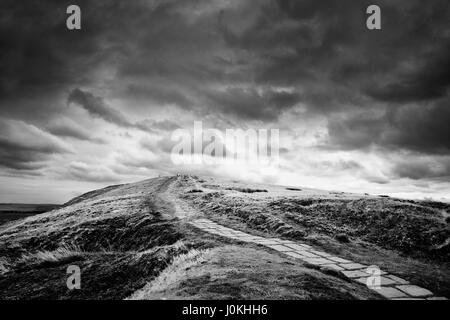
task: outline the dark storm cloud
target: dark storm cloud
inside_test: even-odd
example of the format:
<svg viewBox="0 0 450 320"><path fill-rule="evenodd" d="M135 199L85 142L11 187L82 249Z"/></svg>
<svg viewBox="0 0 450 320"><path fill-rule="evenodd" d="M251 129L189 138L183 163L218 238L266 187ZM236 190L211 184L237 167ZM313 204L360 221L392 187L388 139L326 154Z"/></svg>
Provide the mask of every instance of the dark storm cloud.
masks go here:
<svg viewBox="0 0 450 320"><path fill-rule="evenodd" d="M235 21L243 16L226 11L221 13L219 23L223 37L232 48L243 49L250 66L246 65L253 80L260 84L282 86L292 86L301 92L302 100L311 112L326 115L346 109L350 112L357 108L371 109L374 100L389 103L426 101L443 97L448 89L450 78L449 69L449 7L447 1L430 1L425 5L419 1L377 2L382 10L382 31L368 31L365 26L365 10L371 1L301 1L281 0L265 3L255 10L254 18L243 26Z"/></svg>
<svg viewBox="0 0 450 320"><path fill-rule="evenodd" d="M378 146L393 149L405 149L423 153L443 154L450 152L448 124L450 117L448 109L450 37L448 0L420 1L416 0L376 1L382 11L382 31L368 31L365 26L365 9L373 1L297 0L231 1L91 1L81 0L76 3L82 8L82 31L69 31L65 28L66 6L72 2L55 0L27 1L3 0L0 5L0 114L25 119L31 115L45 118L49 113L58 114L64 109L46 102L69 95L67 101L82 107L93 116L125 128L136 128L152 132L169 131L177 127L176 119L164 121L144 120L134 123L128 119L129 110L134 107L130 100L139 100L150 109L174 105L187 111L227 118L273 122L282 114L300 105L307 110L303 115L322 116L329 121L329 146L350 150ZM73 127L61 128L48 126L48 130L58 135L86 139L85 133ZM112 108L108 102L109 97L124 101L119 110ZM14 156L14 150L3 145L4 154ZM26 163L24 154L17 154L18 164ZM104 98L94 94L98 88L107 93ZM37 160L43 152L35 152L28 157Z"/></svg>
<svg viewBox="0 0 450 320"><path fill-rule="evenodd" d="M90 113L92 116L97 117L120 127L129 128L136 128L141 130L150 132L165 131L170 131L178 128L179 127L177 123L173 121L165 119L160 121L145 119L135 123L130 122L124 115L107 104L102 97L94 95L90 92L75 88L69 95L67 99L68 103L74 103L80 106ZM85 140L84 132L79 127L69 123L63 127L59 126L51 128L52 131L60 135L70 136Z"/></svg>
<svg viewBox="0 0 450 320"><path fill-rule="evenodd" d="M392 174L397 177L403 178L407 178L415 180L424 179L435 179L447 181L450 179L450 157L439 157L434 159L424 158L418 158L410 157L406 160L402 160L395 163L392 169Z"/></svg>
<svg viewBox="0 0 450 320"><path fill-rule="evenodd" d="M92 66L99 66L109 53L102 35L103 28L94 22L89 23L83 32L69 32L65 26L66 15L65 10L70 3L69 1L53 1L49 0L35 1L12 1L6 0L1 2L0 19L0 46L2 47L0 63L0 97L9 97L19 94L29 96L41 94L43 90L50 91L58 90L66 85L80 82L89 83L89 77L93 71ZM87 1L80 1L81 6ZM96 5L101 9L102 5ZM88 15L85 20L89 21Z"/></svg>
<svg viewBox="0 0 450 320"><path fill-rule="evenodd" d="M224 91L213 91L208 93L207 97L210 105L214 106L224 113L237 114L246 119L258 119L269 120L277 118L284 110L291 107L297 103L300 99L299 95L295 93L283 92L276 92L272 90L263 90L263 92L259 92L254 88L242 89L244 88L229 88Z"/></svg>
<svg viewBox="0 0 450 320"><path fill-rule="evenodd" d="M138 99L150 101L164 105L167 104L173 104L179 106L183 108L187 108L192 107L193 103L187 95L189 93L183 94L182 90L174 88L170 88L170 86L164 85L153 85L153 86L137 84L130 84L125 92L126 95L133 97L133 99Z"/></svg>
<svg viewBox="0 0 450 320"><path fill-rule="evenodd" d="M86 87L94 81L96 71L106 68L115 69L125 90L121 92L130 97L147 99L160 104L174 104L184 108L192 108L199 105L230 115L243 116L249 119L268 119L279 114L279 110L293 107L294 103L250 103L251 95L239 93L232 99L219 94L212 84L231 88L237 84L244 87L261 86L291 86L298 91L309 108L324 114L360 103L360 94L376 100L403 102L436 98L443 95L448 85L448 12L447 0L428 1L426 5L419 1L377 2L382 7L383 31L369 32L365 27L365 9L371 1L297 1L287 0L254 2L244 1L233 5L212 1L81 1L83 30L79 32L70 32L65 27L65 1L46 1L27 5L27 1L18 3L7 1L0 20L2 24L2 41L7 50L2 53L1 93L25 92L29 94L44 87L49 90L76 84ZM331 92L338 91L342 99L337 99ZM235 102L244 108L234 107Z"/></svg>
<svg viewBox="0 0 450 320"><path fill-rule="evenodd" d="M49 132L55 135L65 137L70 137L75 138L81 140L91 140L89 136L89 133L77 127L65 124L63 125L54 126L48 129Z"/></svg>
<svg viewBox="0 0 450 320"><path fill-rule="evenodd" d="M447 47L444 47L434 54L428 57L424 57L424 62L417 61L418 67L401 75L393 82L375 87L367 90L368 94L376 99L385 101L402 103L405 102L411 102L438 98L444 96L450 84L450 44L446 43Z"/></svg>
<svg viewBox="0 0 450 320"><path fill-rule="evenodd" d="M41 168L45 166L45 161L53 154L58 154L71 152L71 149L60 140L48 133L34 126L21 121L9 120L0 120L0 166L18 170L32 170Z"/></svg>
<svg viewBox="0 0 450 320"><path fill-rule="evenodd" d="M96 96L89 92L81 90L77 88L70 93L67 99L68 103L74 103L82 107L92 115L110 123L114 124L120 127L129 128L135 128L144 131L154 133L172 131L180 127L176 122L166 119L158 121L158 120L145 119L134 123L129 121L124 115L107 104L102 97ZM66 125L53 127L50 130L58 135L74 137L83 140L89 140L85 135L81 128L70 123ZM90 138L90 140L95 142L102 142L102 140Z"/></svg>
<svg viewBox="0 0 450 320"><path fill-rule="evenodd" d="M64 117L59 117L51 121L53 122L46 126L46 131L56 136L66 138L66 137L75 139L83 141L87 141L95 143L103 144L107 142L103 139L97 138L91 134L93 133L81 126L76 123L68 118Z"/></svg>
<svg viewBox="0 0 450 320"><path fill-rule="evenodd" d="M79 105L89 112L92 116L97 117L122 127L131 127L132 125L126 118L122 113L112 108L105 103L103 98L96 96L89 92L81 90L76 87L69 95L67 99L68 103L75 103Z"/></svg>
<svg viewBox="0 0 450 320"><path fill-rule="evenodd" d="M381 110L376 114L349 115L346 119L334 119L329 121L328 128L330 141L329 145L334 148L357 149L361 149L373 146L379 146L392 149L407 149L427 153L437 154L450 153L450 128L449 124L450 116L450 98L444 98L425 105L421 103L412 105L405 105L401 107L393 109Z"/></svg>

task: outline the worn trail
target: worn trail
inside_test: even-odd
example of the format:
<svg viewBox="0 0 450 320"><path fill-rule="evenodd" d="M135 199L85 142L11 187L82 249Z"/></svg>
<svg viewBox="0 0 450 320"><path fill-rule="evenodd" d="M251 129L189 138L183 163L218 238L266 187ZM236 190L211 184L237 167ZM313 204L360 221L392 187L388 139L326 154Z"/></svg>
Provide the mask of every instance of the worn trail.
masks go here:
<svg viewBox="0 0 450 320"><path fill-rule="evenodd" d="M367 285L369 289L373 290L388 299L401 300L409 300L413 299L428 300L446 300L446 297L437 297L429 290L419 286L410 283L406 280L392 274L383 271L374 266L369 266L361 264L320 251L307 244L276 238L269 238L253 235L223 226L205 218L191 219L199 214L186 203L174 195L173 184L174 180L170 180L171 184L165 193L165 197L172 202L175 208L175 216L179 218L189 218L189 223L203 231L238 241L260 245L295 259L314 265L335 270L351 280Z"/></svg>

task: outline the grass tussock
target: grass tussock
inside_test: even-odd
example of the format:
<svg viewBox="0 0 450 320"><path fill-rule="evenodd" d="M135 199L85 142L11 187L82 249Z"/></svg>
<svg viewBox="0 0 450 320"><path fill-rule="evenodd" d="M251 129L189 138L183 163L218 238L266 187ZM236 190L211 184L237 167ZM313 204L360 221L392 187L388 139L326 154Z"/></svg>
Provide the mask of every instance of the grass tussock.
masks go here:
<svg viewBox="0 0 450 320"><path fill-rule="evenodd" d="M170 265L166 268L152 281L143 288L137 291L127 299L132 300L139 300L144 299L153 293L164 291L170 286L181 281L185 280L187 271L193 266L205 261L205 255L210 250L201 250L193 249L188 252L174 257Z"/></svg>
<svg viewBox="0 0 450 320"><path fill-rule="evenodd" d="M8 272L9 270L10 265L8 261L4 258L0 258L0 275Z"/></svg>
<svg viewBox="0 0 450 320"><path fill-rule="evenodd" d="M243 199L233 199L231 203L222 197L224 195L219 192L203 194L201 197L197 197L194 201L198 208L208 215L215 215L227 221L238 221L244 224L249 228L282 236L287 238L300 240L305 238L305 233L286 222L278 216L268 213L265 206L260 206L253 203L248 203Z"/></svg>
<svg viewBox="0 0 450 320"><path fill-rule="evenodd" d="M440 261L450 261L450 230L448 226L448 214L450 206L434 204L406 201L390 198L326 199L328 198L282 198L271 200L229 199L219 192L213 192L191 199L198 209L210 216L216 216L227 221L238 221L253 229L273 233L286 238L299 239L315 235L322 235L334 238L343 243L363 241L367 243L372 243L389 250L395 250L411 258L422 258Z"/></svg>
<svg viewBox="0 0 450 320"><path fill-rule="evenodd" d="M0 276L0 300L5 299L124 299L153 279L171 263L173 257L190 251L182 242L186 231L179 219L172 219L172 207L160 195L174 179L156 178L133 184L111 187L83 195L58 210L29 218L0 228L0 257L6 259L0 263L2 271L7 276ZM68 291L62 280L65 276L65 270L69 264L78 264L83 271L82 290Z"/></svg>
<svg viewBox="0 0 450 320"><path fill-rule="evenodd" d="M24 254L20 260L21 263L44 264L61 264L77 260L82 257L83 253L80 247L70 244L65 244L60 247L54 250L50 251L39 251L37 252Z"/></svg>
<svg viewBox="0 0 450 320"><path fill-rule="evenodd" d="M376 244L386 249L394 249L412 257L420 256L446 262L450 257L450 247L449 243L450 231L440 210L427 206L399 201L392 199L366 199L362 198L354 200L324 200L307 199L277 200L268 204L268 208L272 209L288 223L295 225L309 233L321 233L330 236L338 237L342 234L352 238Z"/></svg>

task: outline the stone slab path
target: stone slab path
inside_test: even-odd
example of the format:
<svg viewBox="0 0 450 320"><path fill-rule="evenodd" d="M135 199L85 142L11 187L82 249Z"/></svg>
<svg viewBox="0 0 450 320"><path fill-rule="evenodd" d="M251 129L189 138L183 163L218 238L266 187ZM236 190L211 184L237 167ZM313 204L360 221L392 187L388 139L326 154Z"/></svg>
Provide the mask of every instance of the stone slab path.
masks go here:
<svg viewBox="0 0 450 320"><path fill-rule="evenodd" d="M385 298L395 300L448 300L444 297L437 297L430 291L424 288L411 284L407 281L401 278L386 272L379 270L380 279L379 286L368 285L368 281L373 280L373 266L368 266L334 256L324 252L316 250L309 245L278 238L266 238L249 234L223 226L207 219L198 219L189 223L204 231L217 235L245 242L261 245L277 251L294 259L298 259L310 264L333 269L341 273L351 280L367 285L368 288L377 292Z"/></svg>

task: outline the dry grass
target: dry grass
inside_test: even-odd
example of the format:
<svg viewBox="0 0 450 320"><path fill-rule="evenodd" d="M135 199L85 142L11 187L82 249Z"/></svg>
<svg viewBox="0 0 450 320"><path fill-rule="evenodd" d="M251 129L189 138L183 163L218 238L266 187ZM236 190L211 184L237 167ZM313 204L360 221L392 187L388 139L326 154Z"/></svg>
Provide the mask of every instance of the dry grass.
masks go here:
<svg viewBox="0 0 450 320"><path fill-rule="evenodd" d="M53 263L66 262L75 258L79 258L83 253L81 249L77 246L69 244L64 244L55 250L51 251L40 251L33 253L29 253L22 255L21 262L26 263L34 263L38 264L43 263Z"/></svg>
<svg viewBox="0 0 450 320"><path fill-rule="evenodd" d="M127 300L141 300L146 298L149 294L166 290L170 286L186 279L186 274L187 270L205 260L205 254L210 250L200 250L194 249L185 254L179 255L173 258L172 263L159 274L158 277L149 283L143 288L137 291L130 296Z"/></svg>
<svg viewBox="0 0 450 320"><path fill-rule="evenodd" d="M335 197L331 192L325 193L315 192L305 193L277 193L268 188L270 192L268 198L256 198L249 194L238 196L224 192L207 192L195 195L187 195L183 198L215 222L255 235L275 236L287 239L303 241L320 248L324 251L359 263L371 265L375 264L384 270L401 276L411 282L425 287L444 296L448 296L450 291L449 270L448 265L450 250L449 216L450 204L413 201L390 198L351 196L339 193ZM216 190L224 190L227 186L220 188L220 184Z"/></svg>
<svg viewBox="0 0 450 320"><path fill-rule="evenodd" d="M173 219L171 207L160 200L160 195L174 179L168 178L158 178L113 188L104 192L91 192L70 204L59 209L0 226L0 257L6 259L8 264L2 262L2 272L7 271L6 276L0 276L0 300L5 299L123 299L144 286L170 264L173 257L189 252L179 240L184 238L186 229L178 219ZM84 289L79 291L67 291L65 286L60 286L65 267L74 262L82 268ZM53 272L57 269L62 272Z"/></svg>
<svg viewBox="0 0 450 320"><path fill-rule="evenodd" d="M0 275L5 273L9 271L9 266L10 268L9 262L4 258L0 258Z"/></svg>
<svg viewBox="0 0 450 320"><path fill-rule="evenodd" d="M0 274L8 272L0 277L0 299L120 299L171 298L221 298L225 299L254 298L333 299L374 298L365 288L293 261L268 252L262 248L254 249L245 244L225 249L218 246L228 243L226 239L219 239L189 226L180 218L201 212L213 220L248 233L308 241L326 251L360 263L377 265L408 280L433 290L445 285L440 291L444 296L448 286L448 270L432 264L410 262L390 251L383 255L374 252L378 238L383 237L379 243L408 244L421 235L421 228L428 227L427 237L437 235L430 244L445 245L434 249L443 252L449 244L445 241L446 229L441 228L447 218L441 211L449 208L436 205L425 211L420 204L400 203L391 199L373 198L362 200L339 195L330 199L330 193L312 193L317 191L287 192L283 186L277 196L272 187L253 188L253 185L241 185L242 192L225 192L229 184L220 186L215 193L205 188L202 193L185 191L199 189L191 179L159 178L90 193L78 198L70 205L0 227ZM83 290L67 291L61 280L66 264L77 261L83 269ZM333 237L338 233L348 234L351 243L340 243ZM177 198L180 194L194 206L189 206ZM61 245L69 241L79 246ZM391 234L410 237L390 238ZM381 235L370 231L384 230ZM311 240L310 236L317 236L317 241ZM436 226L437 233L429 226Z"/></svg>
<svg viewBox="0 0 450 320"><path fill-rule="evenodd" d="M168 300L177 299L204 300L231 299L235 300L244 299L378 299L379 297L365 286L350 282L308 267L297 261L274 253L247 247L227 245L226 246L213 248L203 255L197 263L188 263L182 267L190 269L184 272L175 271L167 282L162 282L162 286L158 287L156 283L145 292L140 290L141 295L133 294L132 299L159 299ZM181 274L180 278L176 278L175 274ZM167 274L170 269L166 269Z"/></svg>
<svg viewBox="0 0 450 320"><path fill-rule="evenodd" d="M344 234L351 242L364 241L389 250L396 250L409 257L414 258L432 259L438 261L449 261L450 253L450 231L444 213L449 211L448 206L443 209L417 203L393 199L376 198L334 199L298 198L292 195L271 199L258 199L250 197L233 197L215 192L196 196L192 195L184 198L193 201L197 208L207 215L222 219L224 223L239 222L246 224L249 228L272 233L285 237L299 240L310 235L320 234L339 238Z"/></svg>

